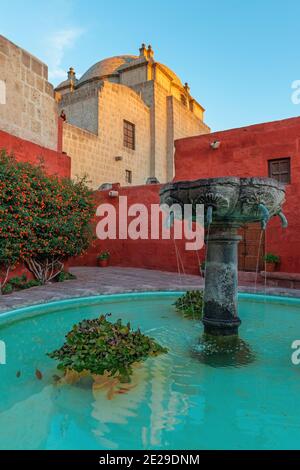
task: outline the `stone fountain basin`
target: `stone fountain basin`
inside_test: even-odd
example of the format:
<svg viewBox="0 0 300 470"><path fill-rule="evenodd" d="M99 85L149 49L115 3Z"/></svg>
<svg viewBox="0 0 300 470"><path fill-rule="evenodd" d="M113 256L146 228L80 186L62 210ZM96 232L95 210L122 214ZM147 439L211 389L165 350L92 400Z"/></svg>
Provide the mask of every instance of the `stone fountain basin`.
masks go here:
<svg viewBox="0 0 300 470"><path fill-rule="evenodd" d="M166 184L160 191L160 202L169 206L175 204L179 204L182 208L184 204L192 204L194 209L197 204L204 204L206 212L210 205L213 209L213 222L219 222L236 223L241 224L251 222L262 222L266 216L259 205L263 205L269 213L270 218L271 217L280 213L281 207L285 200L285 185L271 178L259 177L248 178L230 177L222 177L220 178L200 179L192 181L180 181Z"/></svg>

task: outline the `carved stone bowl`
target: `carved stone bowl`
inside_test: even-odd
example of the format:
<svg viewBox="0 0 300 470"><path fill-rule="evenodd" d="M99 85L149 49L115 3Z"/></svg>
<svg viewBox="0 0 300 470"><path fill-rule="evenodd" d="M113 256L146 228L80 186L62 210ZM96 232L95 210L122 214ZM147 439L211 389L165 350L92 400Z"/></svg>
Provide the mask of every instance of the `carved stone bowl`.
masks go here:
<svg viewBox="0 0 300 470"><path fill-rule="evenodd" d="M181 181L167 184L160 190L160 202L169 206L175 204L179 204L182 208L184 204L192 204L194 215L196 204L204 204L206 213L209 206L212 207L212 223L242 224L250 222L261 222L273 216L281 213L281 207L285 200L285 186L281 183L271 178L263 178L257 177L249 178L227 177L203 179L191 181Z"/></svg>

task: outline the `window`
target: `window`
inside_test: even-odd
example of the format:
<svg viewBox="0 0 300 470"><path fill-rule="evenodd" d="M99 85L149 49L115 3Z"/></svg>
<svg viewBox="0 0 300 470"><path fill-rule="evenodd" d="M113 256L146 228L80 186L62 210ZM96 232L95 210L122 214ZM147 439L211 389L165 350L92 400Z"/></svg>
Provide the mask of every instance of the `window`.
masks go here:
<svg viewBox="0 0 300 470"><path fill-rule="evenodd" d="M124 146L130 149L135 150L135 125L131 123L128 121L124 120L123 123L123 138Z"/></svg>
<svg viewBox="0 0 300 470"><path fill-rule="evenodd" d="M126 183L131 184L132 182L132 171L128 170L125 170L125 179Z"/></svg>
<svg viewBox="0 0 300 470"><path fill-rule="evenodd" d="M283 159L269 160L268 164L269 166L269 177L273 178L283 183L290 183L291 181L290 162L290 158L281 158Z"/></svg>

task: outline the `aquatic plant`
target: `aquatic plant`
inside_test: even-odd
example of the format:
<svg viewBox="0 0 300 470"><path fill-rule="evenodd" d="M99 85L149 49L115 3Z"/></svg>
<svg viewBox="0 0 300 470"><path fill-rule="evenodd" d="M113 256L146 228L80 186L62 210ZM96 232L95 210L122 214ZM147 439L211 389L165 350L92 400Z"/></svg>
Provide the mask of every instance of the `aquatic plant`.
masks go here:
<svg viewBox="0 0 300 470"><path fill-rule="evenodd" d="M69 382L77 381L82 376L91 375L96 383L100 381L99 376L102 376L107 381L108 377L123 383L130 382L130 377L133 371L132 368L133 364L144 361L149 357L167 353L167 349L158 344L155 340L141 333L140 329L132 330L129 322L125 326L120 319L113 323L107 320L108 315L103 315L98 318L90 320L84 320L79 323L74 325L70 332L66 335L66 341L61 348L48 354L48 356L59 361L58 368L63 371Z"/></svg>
<svg viewBox="0 0 300 470"><path fill-rule="evenodd" d="M177 311L183 314L184 317L194 319L202 319L203 299L203 290L194 290L192 291L188 291L183 295L178 298L174 304Z"/></svg>

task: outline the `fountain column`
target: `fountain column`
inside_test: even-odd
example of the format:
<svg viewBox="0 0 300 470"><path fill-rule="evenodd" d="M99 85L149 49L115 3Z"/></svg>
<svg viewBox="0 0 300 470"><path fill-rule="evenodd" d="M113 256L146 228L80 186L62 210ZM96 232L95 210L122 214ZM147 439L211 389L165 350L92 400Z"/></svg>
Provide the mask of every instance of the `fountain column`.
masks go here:
<svg viewBox="0 0 300 470"><path fill-rule="evenodd" d="M206 240L207 246L207 253L205 271L205 280L204 303L203 321L205 334L216 336L223 336L238 335L238 326L242 323L237 314L238 310L237 304L238 284L238 244L241 238L237 233L237 227L233 225L226 226L226 224L219 225L213 223L210 227L209 236L209 240Z"/></svg>

